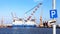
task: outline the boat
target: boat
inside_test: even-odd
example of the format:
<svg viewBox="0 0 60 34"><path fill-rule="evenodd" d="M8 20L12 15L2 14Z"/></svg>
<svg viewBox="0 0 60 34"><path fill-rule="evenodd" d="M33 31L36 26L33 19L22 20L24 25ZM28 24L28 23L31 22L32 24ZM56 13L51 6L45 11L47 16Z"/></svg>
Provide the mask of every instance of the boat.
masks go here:
<svg viewBox="0 0 60 34"><path fill-rule="evenodd" d="M22 21L24 20L20 18L21 19L14 18L13 20L12 27L36 27L35 19L27 20Z"/></svg>

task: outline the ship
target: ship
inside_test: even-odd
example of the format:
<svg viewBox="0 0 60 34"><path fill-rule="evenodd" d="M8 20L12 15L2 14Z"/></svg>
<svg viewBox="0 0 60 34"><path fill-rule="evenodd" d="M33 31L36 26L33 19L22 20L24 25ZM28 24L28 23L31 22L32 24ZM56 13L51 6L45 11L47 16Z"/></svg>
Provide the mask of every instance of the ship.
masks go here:
<svg viewBox="0 0 60 34"><path fill-rule="evenodd" d="M3 18L2 18L0 27L52 27L53 24L57 22L55 21L57 20L53 19L49 21L43 21L42 16L42 10L41 11L40 22L39 23L41 24L37 24L36 21L35 17L33 20L32 17L40 7L42 9L42 7L43 3L38 3L38 4L28 11L24 13L26 14L31 11L33 12L30 14L30 16L25 19L16 17L16 14L12 12L11 14L12 16L12 24L8 24L7 26L7 24L3 24ZM55 7L53 3L52 2L53 6L52 4L52 9ZM58 27L60 26L59 24ZM32 10L33 10L34 11L32 11Z"/></svg>
<svg viewBox="0 0 60 34"><path fill-rule="evenodd" d="M30 20L26 21L28 20L24 20L20 18L21 19L13 19L13 24L12 22L14 28L15 27L29 27L27 26L32 27L36 27L36 24L34 19Z"/></svg>

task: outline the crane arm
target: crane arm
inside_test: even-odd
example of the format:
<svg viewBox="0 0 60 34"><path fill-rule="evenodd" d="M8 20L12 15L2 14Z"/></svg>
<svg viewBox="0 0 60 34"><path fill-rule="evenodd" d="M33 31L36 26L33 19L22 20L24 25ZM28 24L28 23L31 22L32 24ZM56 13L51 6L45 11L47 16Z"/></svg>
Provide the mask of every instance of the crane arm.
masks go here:
<svg viewBox="0 0 60 34"><path fill-rule="evenodd" d="M24 13L26 14L32 10L39 5L42 5L42 3L40 3L38 4L31 9Z"/></svg>
<svg viewBox="0 0 60 34"><path fill-rule="evenodd" d="M33 8L35 8L33 12L31 14L27 19L28 20L30 20L32 16L33 14L34 16L34 14L38 9L38 7L39 9L41 4L42 6L42 3L40 3L35 7ZM32 10L32 9L31 8L31 10Z"/></svg>

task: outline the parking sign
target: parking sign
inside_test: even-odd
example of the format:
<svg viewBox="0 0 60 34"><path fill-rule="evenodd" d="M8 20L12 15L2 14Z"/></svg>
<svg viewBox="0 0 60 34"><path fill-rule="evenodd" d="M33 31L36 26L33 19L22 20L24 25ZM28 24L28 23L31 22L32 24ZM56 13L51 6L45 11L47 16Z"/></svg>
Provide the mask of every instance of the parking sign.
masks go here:
<svg viewBox="0 0 60 34"><path fill-rule="evenodd" d="M50 10L50 18L57 18L57 10Z"/></svg>

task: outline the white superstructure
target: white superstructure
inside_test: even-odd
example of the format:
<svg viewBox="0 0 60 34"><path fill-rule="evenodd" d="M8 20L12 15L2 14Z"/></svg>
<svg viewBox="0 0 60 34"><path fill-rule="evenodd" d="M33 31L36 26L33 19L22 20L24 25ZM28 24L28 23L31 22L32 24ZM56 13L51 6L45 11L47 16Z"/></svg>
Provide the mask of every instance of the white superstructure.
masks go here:
<svg viewBox="0 0 60 34"><path fill-rule="evenodd" d="M13 23L11 24L16 25L23 25L24 23L22 19L21 18L17 19L19 18L14 18L13 21Z"/></svg>
<svg viewBox="0 0 60 34"><path fill-rule="evenodd" d="M35 21L34 20L34 19L30 20L27 20L27 22L25 22L25 25L36 25Z"/></svg>

